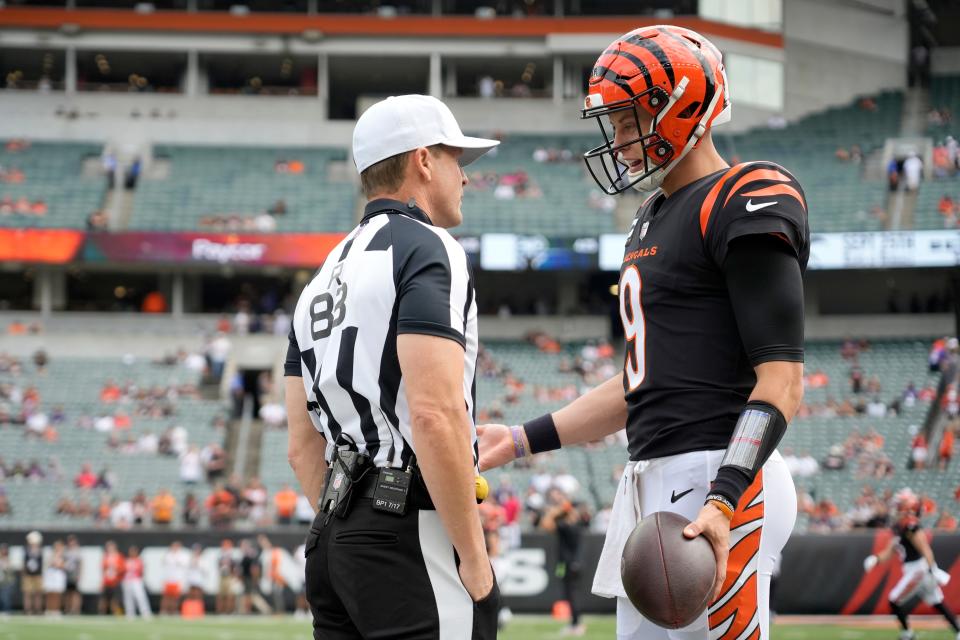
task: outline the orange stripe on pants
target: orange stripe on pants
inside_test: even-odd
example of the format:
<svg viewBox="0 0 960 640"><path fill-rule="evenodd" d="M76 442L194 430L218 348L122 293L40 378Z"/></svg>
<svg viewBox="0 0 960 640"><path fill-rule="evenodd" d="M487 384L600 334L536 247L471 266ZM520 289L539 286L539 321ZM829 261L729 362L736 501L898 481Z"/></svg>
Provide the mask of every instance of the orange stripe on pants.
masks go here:
<svg viewBox="0 0 960 640"><path fill-rule="evenodd" d="M745 573L749 576L736 592L719 608L708 616L710 630L723 626L725 622L732 618L732 622L726 631L718 640L731 640L740 636L758 615L759 604L758 599L757 575L758 559L762 530L762 526L750 532L731 547L727 567L727 571L719 600L729 597L729 592ZM742 526L764 519L764 503L762 499L756 501L763 489L762 470L741 498L731 522L731 532ZM759 627L747 640L759 638Z"/></svg>

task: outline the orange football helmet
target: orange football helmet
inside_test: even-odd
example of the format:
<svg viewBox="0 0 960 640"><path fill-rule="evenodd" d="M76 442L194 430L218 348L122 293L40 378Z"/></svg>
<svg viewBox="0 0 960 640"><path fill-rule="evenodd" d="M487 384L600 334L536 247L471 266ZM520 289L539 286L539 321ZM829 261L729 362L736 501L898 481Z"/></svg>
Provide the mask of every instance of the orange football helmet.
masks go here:
<svg viewBox="0 0 960 640"><path fill-rule="evenodd" d="M609 194L619 193L631 187L646 191L659 187L665 177L702 139L711 127L729 121L731 108L727 79L720 51L707 39L691 30L667 24L636 29L615 40L599 57L591 73L582 118L597 118L605 143L583 154L589 170L600 187ZM616 146L612 134L605 125L604 116L630 109L636 121L636 136ZM620 156L623 149L635 144L643 145L642 161L628 166ZM647 129L643 129L638 109L643 109L652 120Z"/></svg>
<svg viewBox="0 0 960 640"><path fill-rule="evenodd" d="M896 493L893 500L896 509L902 515L918 515L920 511L920 501L918 496L909 488L903 488Z"/></svg>

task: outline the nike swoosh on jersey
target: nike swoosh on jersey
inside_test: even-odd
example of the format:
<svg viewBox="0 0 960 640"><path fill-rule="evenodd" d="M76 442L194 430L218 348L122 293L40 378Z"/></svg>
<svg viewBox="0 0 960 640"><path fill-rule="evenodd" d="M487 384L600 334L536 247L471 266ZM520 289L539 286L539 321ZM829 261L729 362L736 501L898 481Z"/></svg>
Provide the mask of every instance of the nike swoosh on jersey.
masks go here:
<svg viewBox="0 0 960 640"><path fill-rule="evenodd" d="M671 504L675 503L682 498L694 490L691 488L677 494L675 489L673 490L671 496Z"/></svg>
<svg viewBox="0 0 960 640"><path fill-rule="evenodd" d="M754 212L761 209L777 204L778 201L772 201L753 205L752 200L748 200L745 206L747 212Z"/></svg>

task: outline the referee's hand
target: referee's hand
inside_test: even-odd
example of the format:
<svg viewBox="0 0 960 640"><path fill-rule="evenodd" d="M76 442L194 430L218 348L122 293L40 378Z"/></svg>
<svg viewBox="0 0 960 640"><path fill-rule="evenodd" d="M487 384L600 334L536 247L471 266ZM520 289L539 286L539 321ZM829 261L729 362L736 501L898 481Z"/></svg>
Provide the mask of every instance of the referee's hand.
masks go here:
<svg viewBox="0 0 960 640"><path fill-rule="evenodd" d="M460 579L471 598L474 602L478 602L488 596L492 591L495 578L488 558L485 553L483 557L473 562L461 561L459 568Z"/></svg>
<svg viewBox="0 0 960 640"><path fill-rule="evenodd" d="M507 464L515 459L514 445L510 429L507 425L497 424L477 425L479 456L479 468L481 472Z"/></svg>

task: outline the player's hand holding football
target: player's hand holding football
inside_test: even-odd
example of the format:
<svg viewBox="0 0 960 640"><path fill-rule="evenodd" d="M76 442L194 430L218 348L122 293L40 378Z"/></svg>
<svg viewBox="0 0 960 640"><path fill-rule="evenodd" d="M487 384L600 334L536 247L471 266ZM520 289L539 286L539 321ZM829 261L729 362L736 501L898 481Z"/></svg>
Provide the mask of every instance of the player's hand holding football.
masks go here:
<svg viewBox="0 0 960 640"><path fill-rule="evenodd" d="M510 427L500 424L477 425L479 456L479 468L480 472L499 467L512 461L516 458L515 449Z"/></svg>
<svg viewBox="0 0 960 640"><path fill-rule="evenodd" d="M691 522L684 530L684 536L688 538L694 538L700 535L704 535L712 545L717 562L715 586L712 601L719 597L726 574L726 570L729 553L729 532L730 522L728 518L722 511L712 504L708 503L702 507L695 521Z"/></svg>

